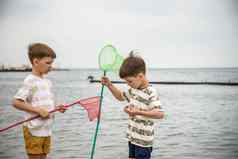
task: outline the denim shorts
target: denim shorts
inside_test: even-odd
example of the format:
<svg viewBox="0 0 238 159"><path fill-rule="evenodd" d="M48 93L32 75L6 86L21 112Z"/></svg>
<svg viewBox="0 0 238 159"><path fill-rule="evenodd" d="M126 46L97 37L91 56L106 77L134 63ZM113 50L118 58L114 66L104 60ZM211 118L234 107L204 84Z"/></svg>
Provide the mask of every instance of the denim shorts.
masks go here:
<svg viewBox="0 0 238 159"><path fill-rule="evenodd" d="M138 146L130 142L128 142L129 150L129 158L142 159L150 159L151 157L152 147L144 147Z"/></svg>

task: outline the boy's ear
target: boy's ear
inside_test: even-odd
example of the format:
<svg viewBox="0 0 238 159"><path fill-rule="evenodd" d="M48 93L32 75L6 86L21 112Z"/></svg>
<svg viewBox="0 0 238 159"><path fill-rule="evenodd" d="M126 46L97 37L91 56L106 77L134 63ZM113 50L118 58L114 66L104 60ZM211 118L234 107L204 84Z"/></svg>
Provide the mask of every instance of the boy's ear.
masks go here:
<svg viewBox="0 0 238 159"><path fill-rule="evenodd" d="M37 65L39 62L40 61L36 58L35 57L32 61L33 66L34 65Z"/></svg>
<svg viewBox="0 0 238 159"><path fill-rule="evenodd" d="M144 74L143 73L139 73L137 76L140 78L143 78L144 76Z"/></svg>

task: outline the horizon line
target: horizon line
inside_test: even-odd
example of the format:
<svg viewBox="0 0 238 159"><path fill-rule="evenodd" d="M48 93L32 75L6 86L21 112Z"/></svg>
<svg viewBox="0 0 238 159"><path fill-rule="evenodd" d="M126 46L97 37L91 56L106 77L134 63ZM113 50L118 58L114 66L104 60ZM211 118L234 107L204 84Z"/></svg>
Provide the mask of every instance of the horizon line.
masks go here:
<svg viewBox="0 0 238 159"><path fill-rule="evenodd" d="M238 66L233 66L235 67L149 67L146 69L238 69ZM58 67L61 69L99 69L101 68L91 67Z"/></svg>

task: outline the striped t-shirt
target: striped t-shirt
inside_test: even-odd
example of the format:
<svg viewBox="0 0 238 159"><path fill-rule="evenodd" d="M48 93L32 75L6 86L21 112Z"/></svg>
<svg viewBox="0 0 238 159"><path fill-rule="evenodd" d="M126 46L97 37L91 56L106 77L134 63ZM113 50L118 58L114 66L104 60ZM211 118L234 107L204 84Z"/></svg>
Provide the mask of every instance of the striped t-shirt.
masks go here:
<svg viewBox="0 0 238 159"><path fill-rule="evenodd" d="M129 141L134 144L139 146L146 147L152 147L153 143L154 135L154 122L152 118L147 117L139 115L135 115L137 116L130 117L128 123L127 135L126 136L128 140ZM153 87L149 86L148 87L140 90L138 89L130 88L127 92L123 93L124 97L128 99L131 105L133 105L137 108L144 111L150 111L154 109L160 109L160 111L163 111L162 107L161 109L161 104L158 98L157 91Z"/></svg>

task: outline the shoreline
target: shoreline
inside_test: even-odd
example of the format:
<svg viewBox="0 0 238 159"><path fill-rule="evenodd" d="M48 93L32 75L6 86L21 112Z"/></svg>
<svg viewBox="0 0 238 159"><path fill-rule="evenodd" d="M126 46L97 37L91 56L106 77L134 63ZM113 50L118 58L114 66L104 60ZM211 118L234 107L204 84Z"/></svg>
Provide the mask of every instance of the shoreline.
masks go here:
<svg viewBox="0 0 238 159"><path fill-rule="evenodd" d="M30 69L19 70L15 69L8 69L0 70L0 72L31 72L32 71L31 67ZM54 69L51 71L70 71L70 69Z"/></svg>

